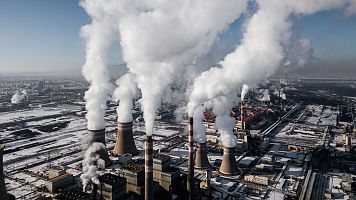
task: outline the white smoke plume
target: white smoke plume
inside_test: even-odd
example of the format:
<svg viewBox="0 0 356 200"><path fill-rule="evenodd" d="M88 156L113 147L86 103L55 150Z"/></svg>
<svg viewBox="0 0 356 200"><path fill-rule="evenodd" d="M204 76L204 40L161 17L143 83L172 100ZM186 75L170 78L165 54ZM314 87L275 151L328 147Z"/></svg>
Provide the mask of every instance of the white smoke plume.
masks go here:
<svg viewBox="0 0 356 200"><path fill-rule="evenodd" d="M216 128L220 134L220 139L224 147L235 147L237 143L237 141L236 137L233 133L233 129L234 129L236 123L235 119L227 115L223 115L221 116L217 116L216 119L215 124Z"/></svg>
<svg viewBox="0 0 356 200"><path fill-rule="evenodd" d="M114 94L115 101L118 102L119 100L119 104L117 108L118 122L125 123L134 121L133 120L132 115L133 103L133 99L137 98L139 92L137 86L137 84L135 80L135 76L131 73L127 73L116 81L117 88L115 89Z"/></svg>
<svg viewBox="0 0 356 200"><path fill-rule="evenodd" d="M86 187L90 181L96 183L98 182L97 173L96 175L97 168L105 168L105 161L101 159L97 153L100 149L105 149L105 146L101 143L94 142L91 146L89 146L84 155L84 159L82 163L83 167L83 173L80 177L82 181L83 185L83 190L84 192Z"/></svg>
<svg viewBox="0 0 356 200"><path fill-rule="evenodd" d="M301 16L315 13L315 12L345 7L351 0L317 0L313 1L303 0L286 0L282 1L278 0L257 0L258 8L257 12L253 15L247 24L246 31L243 35L241 45L237 47L235 51L227 55L220 63L221 67L215 67L206 72L202 73L195 81L189 98L188 111L190 116L196 107L211 99L221 96L225 96L229 94L236 93L237 89L241 87L242 83L253 85L266 78L274 74L285 57L284 46L288 44L292 34L291 30L292 26L292 22L289 16Z"/></svg>
<svg viewBox="0 0 356 200"><path fill-rule="evenodd" d="M18 104L22 102L27 96L28 95L26 90L21 90L23 91L16 91L12 97L11 99L11 103L14 104Z"/></svg>
<svg viewBox="0 0 356 200"><path fill-rule="evenodd" d="M247 0L228 0L224 1L214 0L209 1L203 0L190 0L182 1L178 0L170 1L148 0L142 2L144 9L140 14L131 14L121 20L119 24L121 40L121 44L123 51L123 58L131 72L136 75L138 86L141 90L142 96L142 104L147 135L151 135L157 110L160 107L163 93L174 80L181 79L185 66L209 51L218 34L228 27L228 25L238 18L245 9L247 5Z"/></svg>
<svg viewBox="0 0 356 200"><path fill-rule="evenodd" d="M270 97L269 90L267 89L262 90L264 89L260 89L259 92L261 93L261 97L259 99L260 101L264 102L268 102L270 101Z"/></svg>
<svg viewBox="0 0 356 200"><path fill-rule="evenodd" d="M249 89L249 86L245 84L243 84L241 94L241 101L244 101L244 99Z"/></svg>
<svg viewBox="0 0 356 200"><path fill-rule="evenodd" d="M194 133L193 136L195 142L199 143L203 143L207 141L206 132L206 128L203 123L205 107L201 106L200 106L195 110L193 118L194 121L193 126Z"/></svg>
<svg viewBox="0 0 356 200"><path fill-rule="evenodd" d="M218 131L220 134L220 139L224 147L234 147L236 144L237 139L233 132L233 130L236 124L236 122L234 118L230 117L230 112L232 107L237 104L239 100L237 97L236 92L235 95L223 96L218 97L211 100L205 103L208 109L212 108L215 115L217 116L215 120L215 127Z"/></svg>
<svg viewBox="0 0 356 200"><path fill-rule="evenodd" d="M105 129L105 122L104 118L107 100L109 100L113 87L110 81L109 73L107 68L108 62L108 53L112 44L115 40L115 34L117 34L117 25L115 26L116 19L112 13L112 7L114 7L115 3L114 1L105 1L105 3L101 3L97 0L87 0L79 2L81 5L92 19L91 23L82 27L81 30L81 36L86 40L86 59L82 69L82 73L86 79L90 84L88 91L86 91L85 96L87 113L86 118L88 122L88 129L93 130Z"/></svg>

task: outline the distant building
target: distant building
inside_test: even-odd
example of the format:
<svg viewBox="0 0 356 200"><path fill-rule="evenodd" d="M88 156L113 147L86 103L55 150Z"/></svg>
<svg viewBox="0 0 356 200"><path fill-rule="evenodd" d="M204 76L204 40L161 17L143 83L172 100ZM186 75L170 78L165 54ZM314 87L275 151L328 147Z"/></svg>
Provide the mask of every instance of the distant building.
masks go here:
<svg viewBox="0 0 356 200"><path fill-rule="evenodd" d="M68 173L63 169L59 168L52 168L54 169L50 169L48 173L49 174L48 178L49 177L48 181L46 183L46 187L49 191L50 193L54 193L58 191L59 189L63 189L74 184L74 178L72 174Z"/></svg>
<svg viewBox="0 0 356 200"><path fill-rule="evenodd" d="M107 200L117 200L122 199L122 197L126 195L126 182L125 178L117 176L117 175L107 173L99 177L100 184L97 186L96 193L96 199Z"/></svg>

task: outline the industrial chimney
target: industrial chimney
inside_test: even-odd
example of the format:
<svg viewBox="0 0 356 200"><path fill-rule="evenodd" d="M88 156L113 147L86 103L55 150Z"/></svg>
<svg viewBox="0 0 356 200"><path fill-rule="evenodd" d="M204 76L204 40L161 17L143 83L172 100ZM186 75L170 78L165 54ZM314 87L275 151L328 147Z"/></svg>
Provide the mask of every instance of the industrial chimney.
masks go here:
<svg viewBox="0 0 356 200"><path fill-rule="evenodd" d="M243 115L243 101L241 101L241 110L240 108L241 112L241 118L240 116L241 120L241 130L244 130L245 129L245 125Z"/></svg>
<svg viewBox="0 0 356 200"><path fill-rule="evenodd" d="M210 168L210 164L208 159L207 152L206 142L202 143L198 143L197 145L197 149L195 153L195 168L198 169L206 169Z"/></svg>
<svg viewBox="0 0 356 200"><path fill-rule="evenodd" d="M147 135L146 137L145 148L145 200L153 200L153 143L152 136Z"/></svg>
<svg viewBox="0 0 356 200"><path fill-rule="evenodd" d="M8 200L9 198L7 192L4 178L3 169L3 151L5 147L5 145L4 144L0 144L0 199L4 200Z"/></svg>
<svg viewBox="0 0 356 200"><path fill-rule="evenodd" d="M132 126L133 128L133 122L129 122L125 123L118 122L118 132L117 132L115 148L114 147L113 154L116 156L125 154L129 154L136 155L138 152L134 142L133 135Z"/></svg>
<svg viewBox="0 0 356 200"><path fill-rule="evenodd" d="M189 118L188 133L188 155L189 153L188 162L188 167L187 186L187 190L189 194L189 200L193 200L194 198L194 187L195 189L194 182L194 162L193 139L193 118L191 117Z"/></svg>
<svg viewBox="0 0 356 200"><path fill-rule="evenodd" d="M99 156L99 157L105 161L105 166L107 166L111 164L111 161L107 152L105 140L105 129L101 129L103 130L88 130L88 134L89 136L88 141L88 145L90 146L95 142L101 143L104 144L105 148L106 149L101 149L96 152Z"/></svg>
<svg viewBox="0 0 356 200"><path fill-rule="evenodd" d="M225 175L231 176L239 174L239 171L235 157L235 148L233 147L224 147L223 157L222 162L220 167L219 172Z"/></svg>

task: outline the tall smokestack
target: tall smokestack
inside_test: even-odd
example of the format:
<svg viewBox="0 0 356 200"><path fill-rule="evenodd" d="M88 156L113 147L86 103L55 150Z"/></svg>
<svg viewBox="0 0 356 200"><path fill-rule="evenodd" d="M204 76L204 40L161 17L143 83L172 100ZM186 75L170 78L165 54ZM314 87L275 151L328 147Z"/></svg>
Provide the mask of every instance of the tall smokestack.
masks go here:
<svg viewBox="0 0 356 200"><path fill-rule="evenodd" d="M3 171L3 151L5 147L5 145L4 144L0 144L0 199L4 200L8 200L9 199L8 196L5 183Z"/></svg>
<svg viewBox="0 0 356 200"><path fill-rule="evenodd" d="M197 143L197 149L195 153L195 168L200 169L206 169L210 168L210 164L208 159L207 152L206 142L202 143Z"/></svg>
<svg viewBox="0 0 356 200"><path fill-rule="evenodd" d="M241 129L244 130L245 128L244 124L243 111L243 101L241 101L241 109L240 107L241 111Z"/></svg>
<svg viewBox="0 0 356 200"><path fill-rule="evenodd" d="M188 132L188 155L189 153L188 162L188 167L187 186L187 190L189 194L189 200L193 200L194 198L194 160L193 155L194 157L193 144L193 117L190 117L189 119Z"/></svg>
<svg viewBox="0 0 356 200"><path fill-rule="evenodd" d="M134 142L133 136L132 125L133 127L133 122L122 123L118 122L118 132L117 132L115 148L114 147L113 154L116 156L125 154L129 154L136 155L138 152Z"/></svg>
<svg viewBox="0 0 356 200"><path fill-rule="evenodd" d="M233 147L224 147L223 158L219 171L221 173L225 175L231 176L239 174L239 171L235 157L235 148Z"/></svg>
<svg viewBox="0 0 356 200"><path fill-rule="evenodd" d="M88 130L88 145L91 146L94 142L101 143L105 146L105 149L102 148L100 149L96 152L99 156L101 159L105 161L105 166L107 166L111 164L111 161L108 155L106 147L105 138L105 129L100 129L102 130Z"/></svg>
<svg viewBox="0 0 356 200"><path fill-rule="evenodd" d="M153 143L151 134L146 136L145 149L145 200L153 200Z"/></svg>

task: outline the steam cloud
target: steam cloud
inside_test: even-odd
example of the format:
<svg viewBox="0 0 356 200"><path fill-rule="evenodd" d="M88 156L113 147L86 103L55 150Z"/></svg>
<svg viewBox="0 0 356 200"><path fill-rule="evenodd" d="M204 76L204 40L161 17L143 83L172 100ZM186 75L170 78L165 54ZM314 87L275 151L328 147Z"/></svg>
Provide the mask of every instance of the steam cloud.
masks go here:
<svg viewBox="0 0 356 200"><path fill-rule="evenodd" d="M119 99L119 106L117 107L118 121L119 122L123 123L132 122L133 120L132 116L133 100L135 98L138 96L138 88L137 88L134 75L130 73L127 73L116 81L116 83L118 87L115 89L114 96L116 103Z"/></svg>
<svg viewBox="0 0 356 200"><path fill-rule="evenodd" d="M194 141L198 143L204 143L207 141L206 132L206 128L203 123L205 107L201 106L197 108L194 113L193 120L194 120L193 127L194 132L193 137Z"/></svg>
<svg viewBox="0 0 356 200"><path fill-rule="evenodd" d="M291 30L292 26L291 15L302 16L314 13L320 11L341 8L353 3L355 1L347 0L317 0L313 1L303 0L284 0L286 1L272 0L268 1L264 0L257 0L258 10L253 15L247 24L246 31L243 35L241 45L237 47L235 51L227 55L220 63L221 67L212 67L209 71L202 73L199 77L195 79L189 99L188 108L188 113L191 117L196 107L212 99L229 95L236 94L242 83L253 85L275 73L285 57L284 47L288 44L292 34ZM232 106L225 109L231 110ZM223 127L219 126L220 128L226 130Z"/></svg>
<svg viewBox="0 0 356 200"><path fill-rule="evenodd" d="M269 90L267 89L263 89L265 90L261 89L258 91L262 94L260 98L259 99L260 101L264 102L268 102L270 101L270 97Z"/></svg>
<svg viewBox="0 0 356 200"><path fill-rule="evenodd" d="M200 0L192 0L188 1L142 1L142 7L145 8L138 13L131 14L121 20L119 26L124 60L132 73L136 76L138 85L142 93L142 107L144 114L146 133L151 136L157 109L160 107L163 93L174 80L180 79L187 64L191 63L200 56L208 52L218 34L237 18L238 18L247 6L247 0L230 0L221 2L217 0L210 1ZM212 13L221 13L218 15L212 15Z"/></svg>
<svg viewBox="0 0 356 200"><path fill-rule="evenodd" d="M245 96L247 93L249 89L249 86L245 84L242 86L241 97L241 101L244 101Z"/></svg>
<svg viewBox="0 0 356 200"><path fill-rule="evenodd" d="M104 118L107 100L109 100L113 87L110 81L109 73L107 69L108 61L108 52L112 44L115 40L115 33L117 33L117 26L114 26L116 19L111 12L111 8L114 7L114 1L108 1L104 3L100 3L96 0L87 0L85 1L81 1L80 4L92 19L91 24L86 25L81 28L81 36L86 40L86 59L82 68L82 72L86 80L90 82L90 86L85 95L87 113L86 118L88 122L88 129L93 130L105 129L105 122Z"/></svg>
<svg viewBox="0 0 356 200"><path fill-rule="evenodd" d="M101 148L105 149L105 146L101 143L94 142L86 151L84 156L83 165L83 173L80 177L82 181L83 185L83 191L85 191L85 189L89 182L91 181L97 184L99 181L96 172L97 168L105 168L105 161L101 159L97 153Z"/></svg>
<svg viewBox="0 0 356 200"><path fill-rule="evenodd" d="M21 90L23 91L16 91L14 95L12 96L11 101L12 104L18 104L22 102L27 96L27 94L26 90Z"/></svg>

